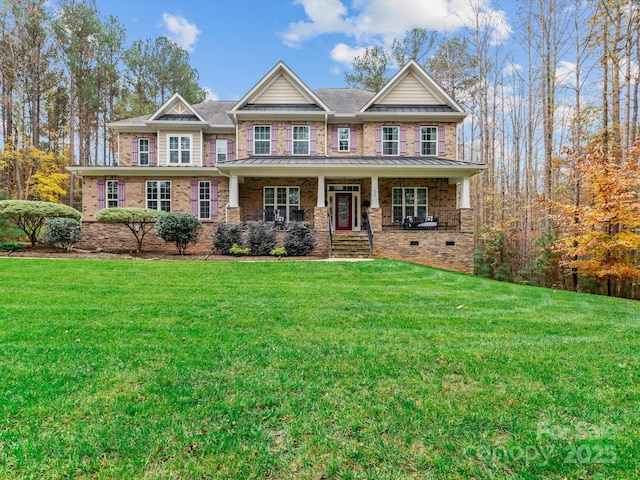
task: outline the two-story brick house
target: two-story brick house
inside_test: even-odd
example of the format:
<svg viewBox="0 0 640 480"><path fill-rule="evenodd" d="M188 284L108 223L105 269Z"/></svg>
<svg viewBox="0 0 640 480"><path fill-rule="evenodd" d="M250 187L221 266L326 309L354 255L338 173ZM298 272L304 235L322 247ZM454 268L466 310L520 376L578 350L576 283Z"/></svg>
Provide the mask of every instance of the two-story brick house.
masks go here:
<svg viewBox="0 0 640 480"><path fill-rule="evenodd" d="M472 242L469 179L486 166L458 161L457 128L467 114L415 61L410 61L377 93L354 89L327 89L312 91L281 61L239 101L209 101L192 106L177 94L152 115L113 122L109 126L118 136L118 165L70 167L83 178L83 224L89 245L122 248L130 241L125 232L94 221L97 210L120 205L190 212L202 219L204 226L200 248L209 249L216 222L243 222L258 219L284 224L300 221L312 223L317 231L316 255L327 255L342 232L363 232L369 225L374 256L401 258L464 271L472 270Z"/></svg>

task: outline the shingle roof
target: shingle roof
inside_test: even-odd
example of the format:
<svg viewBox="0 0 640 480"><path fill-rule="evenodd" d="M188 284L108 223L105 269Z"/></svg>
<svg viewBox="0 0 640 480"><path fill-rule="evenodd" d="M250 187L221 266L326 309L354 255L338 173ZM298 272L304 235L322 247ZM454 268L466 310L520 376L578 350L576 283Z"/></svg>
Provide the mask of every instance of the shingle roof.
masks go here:
<svg viewBox="0 0 640 480"><path fill-rule="evenodd" d="M369 91L359 89L347 88L328 88L315 90L314 93L333 111L337 113L353 113L357 112L373 97L374 93Z"/></svg>

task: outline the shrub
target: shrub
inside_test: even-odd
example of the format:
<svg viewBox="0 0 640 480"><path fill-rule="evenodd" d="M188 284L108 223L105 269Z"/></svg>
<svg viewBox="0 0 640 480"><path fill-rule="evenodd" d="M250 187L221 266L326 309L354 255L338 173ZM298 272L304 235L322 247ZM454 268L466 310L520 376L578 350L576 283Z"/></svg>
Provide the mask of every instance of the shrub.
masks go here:
<svg viewBox="0 0 640 480"><path fill-rule="evenodd" d="M23 249L25 245L23 243L11 241L7 241L3 242L0 242L0 250L3 250L9 252L18 250Z"/></svg>
<svg viewBox="0 0 640 480"><path fill-rule="evenodd" d="M146 235L155 225L157 220L160 216L165 215L165 212L153 209L137 208L132 207L124 208L115 207L113 208L106 208L97 212L96 217L96 221L100 223L115 224L122 224L126 226L136 238L137 244L137 252L141 252L143 240Z"/></svg>
<svg viewBox="0 0 640 480"><path fill-rule="evenodd" d="M220 254L228 255L232 246L241 244L241 230L242 224L238 223L233 224L227 223L217 223L216 232L213 245L214 252Z"/></svg>
<svg viewBox="0 0 640 480"><path fill-rule="evenodd" d="M171 212L162 216L157 220L156 227L157 235L161 237L165 242L173 242L179 254L184 255L189 244L197 242L199 231L203 225L198 218L192 214L179 212Z"/></svg>
<svg viewBox="0 0 640 480"><path fill-rule="evenodd" d="M247 223L248 229L245 235L245 243L250 249L251 255L260 256L269 255L269 252L275 247L276 241L276 232L273 224L262 221L252 221Z"/></svg>
<svg viewBox="0 0 640 480"><path fill-rule="evenodd" d="M312 252L315 245L315 229L308 224L303 222L294 224L287 232L284 239L283 244L288 255L295 256L302 256L310 254Z"/></svg>
<svg viewBox="0 0 640 480"><path fill-rule="evenodd" d="M45 228L41 238L42 243L47 244L54 244L68 251L70 251L74 243L80 241L82 237L81 225L79 221L71 218L54 218L48 220L45 224Z"/></svg>
<svg viewBox="0 0 640 480"><path fill-rule="evenodd" d="M228 252L232 255L237 256L245 256L249 254L250 250L249 248L245 248L241 247L237 244L234 243L230 248Z"/></svg>
<svg viewBox="0 0 640 480"><path fill-rule="evenodd" d="M0 200L0 218L4 218L12 221L21 230L26 234L30 241L32 246L35 246L42 227L47 219L63 217L80 220L82 214L73 208L65 205L47 202L22 200Z"/></svg>
<svg viewBox="0 0 640 480"><path fill-rule="evenodd" d="M287 252L285 248L283 247L278 247L271 250L270 253L271 256L279 256L277 257L286 256L287 254Z"/></svg>

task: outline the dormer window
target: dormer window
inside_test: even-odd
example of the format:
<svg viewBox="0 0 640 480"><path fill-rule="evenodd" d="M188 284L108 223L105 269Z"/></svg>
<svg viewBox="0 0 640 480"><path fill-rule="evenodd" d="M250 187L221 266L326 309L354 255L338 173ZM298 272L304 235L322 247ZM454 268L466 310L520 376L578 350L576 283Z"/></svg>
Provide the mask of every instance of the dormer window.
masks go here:
<svg viewBox="0 0 640 480"><path fill-rule="evenodd" d="M270 155L271 151L271 127L267 125L258 125L254 127L254 155Z"/></svg>
<svg viewBox="0 0 640 480"><path fill-rule="evenodd" d="M399 127L395 126L382 126L382 155L399 155Z"/></svg>
<svg viewBox="0 0 640 480"><path fill-rule="evenodd" d="M192 154L191 150L192 146L192 135L168 135L168 144L169 164L174 165L185 165L191 163Z"/></svg>

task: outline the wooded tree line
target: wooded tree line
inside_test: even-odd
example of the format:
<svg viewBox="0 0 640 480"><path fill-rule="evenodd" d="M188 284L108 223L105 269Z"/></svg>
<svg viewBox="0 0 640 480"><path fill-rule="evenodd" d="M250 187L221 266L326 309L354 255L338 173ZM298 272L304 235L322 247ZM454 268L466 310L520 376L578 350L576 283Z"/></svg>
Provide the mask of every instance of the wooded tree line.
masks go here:
<svg viewBox="0 0 640 480"><path fill-rule="evenodd" d="M477 232L476 273L499 279L639 298L640 232L638 129L638 95L640 55L640 2L636 0L520 0L509 40L500 42L495 33L505 27L479 7L460 35L446 35L417 28L395 41L389 51L382 46L367 49L353 64L354 72L344 75L349 85L378 90L387 82L390 65L401 66L411 58L416 59L470 114L461 131L459 159L488 164L488 170L474 178L473 203Z"/></svg>
<svg viewBox="0 0 640 480"><path fill-rule="evenodd" d="M3 0L0 6L0 108L2 120L0 162L0 196L78 204L79 197L74 180L64 168L69 165L113 164L116 159L116 141L107 128L107 123L114 120L147 114L160 106L175 92L181 93L188 101L196 103L204 100L206 93L198 84L198 72L190 67L189 53L165 37L135 41L129 48L125 48L125 29L114 16L102 16L94 0Z"/></svg>

